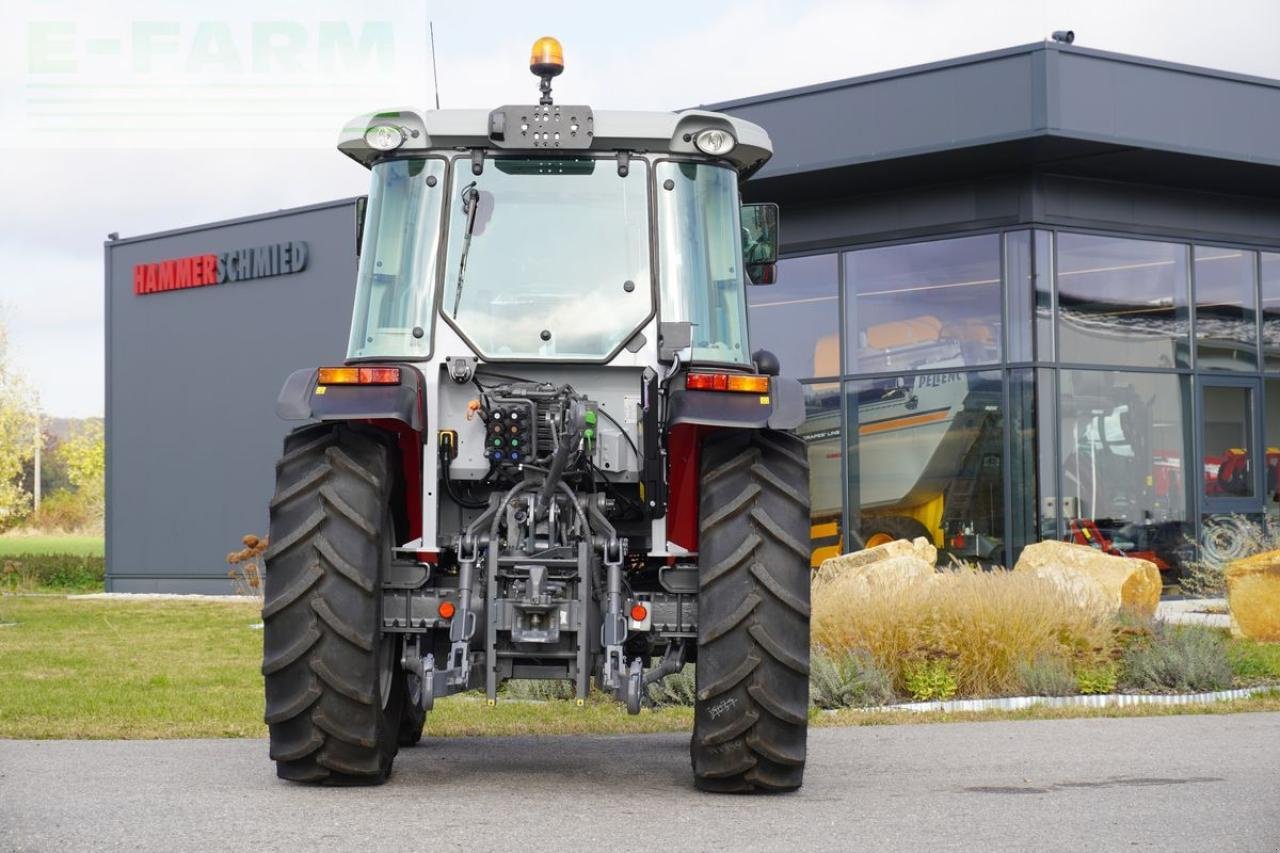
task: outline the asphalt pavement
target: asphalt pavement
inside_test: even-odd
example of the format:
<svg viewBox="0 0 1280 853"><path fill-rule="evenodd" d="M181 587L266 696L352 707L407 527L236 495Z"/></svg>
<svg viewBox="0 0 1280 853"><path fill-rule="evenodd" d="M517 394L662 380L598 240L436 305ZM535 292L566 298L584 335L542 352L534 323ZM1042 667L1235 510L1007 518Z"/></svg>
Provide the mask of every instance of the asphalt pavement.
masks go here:
<svg viewBox="0 0 1280 853"><path fill-rule="evenodd" d="M433 739L400 753L391 782L379 788L335 789L297 786L276 780L262 741L0 741L0 850L45 851L98 850L188 851L203 850L656 850L1167 851L1280 851L1280 713L1207 716L891 726L812 730L805 787L795 794L764 797L702 795L690 785L686 735Z"/></svg>

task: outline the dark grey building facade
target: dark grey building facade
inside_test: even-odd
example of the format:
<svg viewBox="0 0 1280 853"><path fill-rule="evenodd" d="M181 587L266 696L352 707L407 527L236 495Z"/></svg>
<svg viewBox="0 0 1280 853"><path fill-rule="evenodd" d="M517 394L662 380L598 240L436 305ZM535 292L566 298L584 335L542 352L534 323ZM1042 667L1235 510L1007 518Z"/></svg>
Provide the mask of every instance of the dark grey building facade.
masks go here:
<svg viewBox="0 0 1280 853"><path fill-rule="evenodd" d="M274 486L274 466L288 425L275 415L275 401L285 377L296 368L340 362L345 353L356 267L353 232L354 202L349 199L106 243L107 589L122 592L229 593L227 553L241 548L242 535L266 535L266 505ZM215 277L221 264L224 280L213 287L192 272L193 259L212 259Z"/></svg>
<svg viewBox="0 0 1280 853"><path fill-rule="evenodd" d="M714 105L766 127L777 155L746 187L749 198L781 203L784 258L777 286L749 289L752 344L774 350L787 373L804 380L811 412L804 429L813 470L815 560L858 541L919 532L957 556L1008 564L1027 542L1058 537L1152 558L1173 571L1194 554L1225 554L1275 511L1280 445L1280 157L1280 83L1048 43ZM290 370L341 358L350 313L355 264L351 200L107 244L109 583L113 590L227 591L223 558L245 533L263 533L274 458L286 425L273 416L274 395ZM306 244L301 272L276 250L277 273L208 287L134 293L136 265L294 242Z"/></svg>

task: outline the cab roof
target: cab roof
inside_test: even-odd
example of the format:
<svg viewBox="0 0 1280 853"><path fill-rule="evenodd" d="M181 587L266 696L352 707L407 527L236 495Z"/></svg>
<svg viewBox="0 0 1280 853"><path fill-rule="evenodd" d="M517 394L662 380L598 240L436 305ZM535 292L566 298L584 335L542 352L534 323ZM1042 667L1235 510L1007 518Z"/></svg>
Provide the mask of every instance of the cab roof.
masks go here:
<svg viewBox="0 0 1280 853"><path fill-rule="evenodd" d="M586 107L560 105L560 111L583 111L591 116L594 131L588 144L572 148L524 147L491 135L494 115L541 109L530 105L498 108L492 111L478 109L420 110L407 107L379 111L354 117L341 131L337 149L368 168L390 152L372 148L364 138L370 127L389 124L400 128L405 140L395 151L500 149L509 153L551 156L567 155L575 151L598 153L625 151L638 154L651 152L703 156L692 141L698 132L712 128L730 132L737 144L720 159L730 162L744 179L762 167L772 155L772 144L765 130L754 123L725 114L700 110L685 110L677 112L639 111L593 111Z"/></svg>

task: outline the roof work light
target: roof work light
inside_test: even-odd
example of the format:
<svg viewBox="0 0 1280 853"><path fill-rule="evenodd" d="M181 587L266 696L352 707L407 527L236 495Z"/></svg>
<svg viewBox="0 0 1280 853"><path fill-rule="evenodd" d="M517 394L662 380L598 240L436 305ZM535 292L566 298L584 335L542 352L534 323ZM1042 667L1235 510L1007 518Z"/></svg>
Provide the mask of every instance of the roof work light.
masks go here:
<svg viewBox="0 0 1280 853"><path fill-rule="evenodd" d="M370 147L382 151L392 150L400 146L405 141L405 135L401 128L391 125L376 125L367 129L365 133L365 141Z"/></svg>
<svg viewBox="0 0 1280 853"><path fill-rule="evenodd" d="M708 129L700 132L696 135L694 141L697 148L704 153L713 156L723 156L729 153L734 147L736 143L734 137L728 131L717 129Z"/></svg>

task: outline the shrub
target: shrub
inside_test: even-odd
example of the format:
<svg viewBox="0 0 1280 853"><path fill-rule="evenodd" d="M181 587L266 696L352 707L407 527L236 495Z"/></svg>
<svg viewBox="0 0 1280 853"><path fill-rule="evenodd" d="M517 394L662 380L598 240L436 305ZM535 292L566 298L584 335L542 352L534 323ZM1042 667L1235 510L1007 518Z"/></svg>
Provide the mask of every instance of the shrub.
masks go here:
<svg viewBox="0 0 1280 853"><path fill-rule="evenodd" d="M693 706L696 698L696 673L694 664L687 664L679 671L647 686L647 696L654 706Z"/></svg>
<svg viewBox="0 0 1280 853"><path fill-rule="evenodd" d="M1076 687L1081 694L1088 695L1101 695L1113 693L1117 686L1119 678L1119 670L1115 663L1109 661L1104 663L1083 666L1075 672Z"/></svg>
<svg viewBox="0 0 1280 853"><path fill-rule="evenodd" d="M32 528L46 531L81 532L100 529L102 525L101 507L81 493L58 489L42 499L39 510L28 516L26 524Z"/></svg>
<svg viewBox="0 0 1280 853"><path fill-rule="evenodd" d="M1121 682L1125 687L1139 690L1202 691L1224 689L1231 685L1233 674L1226 641L1221 632L1204 626L1185 625L1172 627L1161 626L1149 638L1132 644L1123 653Z"/></svg>
<svg viewBox="0 0 1280 853"><path fill-rule="evenodd" d="M828 709L875 706L888 704L896 698L893 689L893 675L878 665L866 651L828 653L816 648L811 656L810 687L810 702L816 707Z"/></svg>
<svg viewBox="0 0 1280 853"><path fill-rule="evenodd" d="M881 669L894 674L895 692L912 695L903 661L942 660L960 695L977 697L1011 695L1024 689L1018 666L1044 657L1086 663L1109 659L1115 644L1112 614L1100 607L1084 607L1051 582L1030 574L953 568L922 582L876 584L857 577L836 575L813 585L812 633L814 644L833 654L864 650Z"/></svg>
<svg viewBox="0 0 1280 853"><path fill-rule="evenodd" d="M915 701L944 701L955 697L958 687L957 680L946 660L934 660L914 661L906 664L903 670L903 680L909 694Z"/></svg>
<svg viewBox="0 0 1280 853"><path fill-rule="evenodd" d="M1032 696L1048 696L1052 697L1072 695L1078 691L1077 679L1064 659L1049 655L1042 655L1034 659L1018 664L1016 671L1025 693Z"/></svg>
<svg viewBox="0 0 1280 853"><path fill-rule="evenodd" d="M513 700L538 701L569 700L575 697L575 688L572 682L567 680L525 679L512 679L504 683L503 688L506 695Z"/></svg>
<svg viewBox="0 0 1280 853"><path fill-rule="evenodd" d="M263 600L265 591L264 586L265 572L263 555L269 544L267 537L259 537L253 534L242 536L241 542L244 547L242 550L229 553L226 558L226 562L233 567L227 573L232 583L234 594L255 597Z"/></svg>
<svg viewBox="0 0 1280 853"><path fill-rule="evenodd" d="M105 561L102 556L83 556L67 554L20 554L0 559L0 587L7 591L33 591L39 589L70 592L101 591L104 585Z"/></svg>

